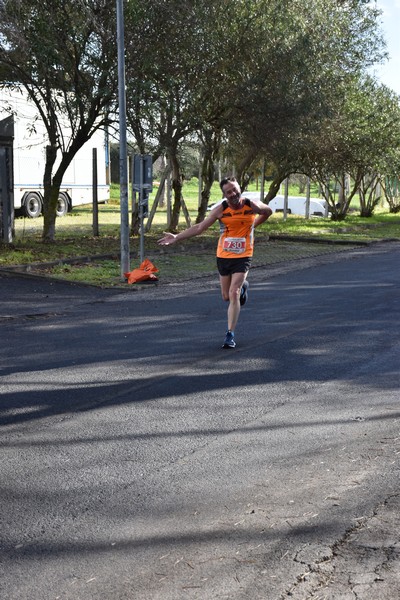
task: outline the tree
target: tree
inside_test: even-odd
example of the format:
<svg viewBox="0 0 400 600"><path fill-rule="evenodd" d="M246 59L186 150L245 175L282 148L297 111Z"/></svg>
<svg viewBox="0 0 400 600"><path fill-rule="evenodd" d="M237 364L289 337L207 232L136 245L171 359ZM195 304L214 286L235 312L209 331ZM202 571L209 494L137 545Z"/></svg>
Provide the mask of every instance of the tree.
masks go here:
<svg viewBox="0 0 400 600"><path fill-rule="evenodd" d="M184 139L199 139L203 147L203 181L202 200L198 218L203 218L207 207L211 183L212 163L218 155L223 133L231 127L236 117L239 91L243 90L242 84L248 72L252 70L259 49L260 23L265 23L264 10L268 3L261 1L232 0L229 4L229 20L226 15L227 2L223 0L198 0L183 5L176 0L167 3L155 0L149 4L138 0L130 4L129 45L127 49L128 111L128 121L140 147L152 148L156 152L165 151L171 164L174 200L171 231L177 227L182 198L182 175L179 157L179 147Z"/></svg>
<svg viewBox="0 0 400 600"><path fill-rule="evenodd" d="M399 183L400 177L400 168L399 166L397 173L392 175L393 176L387 175L381 179L381 183L385 197L389 205L389 213L396 214L400 212L400 187Z"/></svg>
<svg viewBox="0 0 400 600"><path fill-rule="evenodd" d="M40 0L5 0L0 3L0 61L7 84L26 90L29 97L34 103L47 131L48 141L44 179L44 222L43 241L53 241L55 236L56 207L63 176L78 150L86 143L97 129L107 126L110 122L110 112L115 102L116 85L115 14L106 0Z"/></svg>
<svg viewBox="0 0 400 600"><path fill-rule="evenodd" d="M179 157L180 143L196 129L195 117L190 108L190 101L196 72L191 31L196 14L191 3L183 4L174 1L167 3L158 0L148 3L137 0L128 5L126 30L127 34L126 62L127 84L127 120L141 152L151 152L156 159L162 152L167 155L171 169L174 200L171 230L175 230L178 223L180 209L183 201L182 192L183 177Z"/></svg>
<svg viewBox="0 0 400 600"><path fill-rule="evenodd" d="M265 9L267 14L264 37L261 42L257 68L248 73L244 84L243 103L238 105L235 131L231 132L231 144L237 157L235 164L238 175L243 183L251 176L252 166L257 164L261 155L274 164L276 176L269 193L279 188L280 181L291 173L310 171L318 164L318 153L335 129L331 122L338 119L347 86L372 64L384 56L382 39L377 30L376 18L378 13L375 9L363 2L310 1L300 2L292 0L284 3L269 2ZM352 117L357 120L355 112Z"/></svg>
<svg viewBox="0 0 400 600"><path fill-rule="evenodd" d="M349 80L340 103L336 105L335 113L330 116L313 140L313 145L309 144L304 166L307 173L320 183L334 220L341 220L345 218L353 198L358 191L360 199L360 215L366 217L371 216L380 196L375 193L382 174L386 173L395 156L399 157L400 141L400 107L399 98L386 87L378 84L370 76L366 78Z"/></svg>
<svg viewBox="0 0 400 600"><path fill-rule="evenodd" d="M376 30L377 11L367 3L357 0L342 2L335 0L193 0L184 4L178 0L130 0L126 7L126 67L128 123L140 152L168 156L172 172L174 200L171 230L177 229L180 209L183 205L180 151L183 142L202 142L204 159L202 204L197 219L203 218L207 206L212 174L212 165L225 145L242 183L246 184L254 168L264 159L273 164L276 175L268 194L278 189L281 179L294 172L327 170L329 155L322 153L322 161L318 161L316 141L327 139L331 145L336 139L331 125L349 123L351 110L344 120L340 112L347 85L381 56L381 39ZM109 124L116 93L115 13L106 0L42 0L2 0L0 4L0 71L10 81L25 88L35 103L48 131L49 146L45 176L45 216L44 239L54 239L55 210L62 177L74 154L90 137L95 129ZM65 120L72 134L65 136ZM49 29L58 34L49 37Z"/></svg>

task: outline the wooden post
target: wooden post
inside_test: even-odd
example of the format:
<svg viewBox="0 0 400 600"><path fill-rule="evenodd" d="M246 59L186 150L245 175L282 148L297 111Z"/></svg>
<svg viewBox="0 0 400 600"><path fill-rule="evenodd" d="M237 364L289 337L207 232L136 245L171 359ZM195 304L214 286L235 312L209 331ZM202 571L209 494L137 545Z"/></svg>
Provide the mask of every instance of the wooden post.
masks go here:
<svg viewBox="0 0 400 600"><path fill-rule="evenodd" d="M98 238L99 234L98 209L98 185L97 162L97 148L93 148L92 151L92 203L93 201L92 222L93 236Z"/></svg>

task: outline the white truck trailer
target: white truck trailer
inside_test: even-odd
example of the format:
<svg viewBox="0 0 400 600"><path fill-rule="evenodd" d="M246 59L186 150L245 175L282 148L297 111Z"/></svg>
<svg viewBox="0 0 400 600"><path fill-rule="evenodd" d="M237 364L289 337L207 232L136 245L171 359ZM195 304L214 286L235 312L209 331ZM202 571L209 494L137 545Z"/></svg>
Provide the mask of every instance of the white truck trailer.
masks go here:
<svg viewBox="0 0 400 600"><path fill-rule="evenodd" d="M14 116L13 171L14 208L17 214L21 212L26 216L33 218L37 217L42 213L43 205L43 180L46 148L48 142L44 125L38 114L35 105L20 93L3 87L0 91L0 120L12 115ZM72 210L75 206L92 203L93 197L93 148L97 148L97 196L98 202L106 202L109 198L109 186L107 182L107 177L109 154L104 131L98 130L78 152L64 175L57 206L57 216L62 216Z"/></svg>

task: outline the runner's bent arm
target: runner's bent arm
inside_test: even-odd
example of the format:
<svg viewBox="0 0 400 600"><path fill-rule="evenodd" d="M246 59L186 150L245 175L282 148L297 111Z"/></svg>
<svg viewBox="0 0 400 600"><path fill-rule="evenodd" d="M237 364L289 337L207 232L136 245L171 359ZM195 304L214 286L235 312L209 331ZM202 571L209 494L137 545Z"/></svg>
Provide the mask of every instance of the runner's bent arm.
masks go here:
<svg viewBox="0 0 400 600"><path fill-rule="evenodd" d="M260 201L256 201L252 200L251 203L253 211L259 215L254 222L254 227L257 227L267 220L273 213L272 209L266 204Z"/></svg>

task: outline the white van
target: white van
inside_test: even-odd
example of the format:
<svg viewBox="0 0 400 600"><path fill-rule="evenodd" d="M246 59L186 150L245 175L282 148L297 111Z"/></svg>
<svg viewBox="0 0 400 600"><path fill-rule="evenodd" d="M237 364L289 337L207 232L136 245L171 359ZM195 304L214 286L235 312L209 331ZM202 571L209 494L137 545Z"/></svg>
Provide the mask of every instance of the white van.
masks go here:
<svg viewBox="0 0 400 600"><path fill-rule="evenodd" d="M289 196L288 198L287 213L303 216L306 216L306 197L301 197ZM317 198L310 198L309 211L310 216L324 217L328 216L328 206L326 200ZM273 212L284 212L284 195L277 195L268 203ZM245 198L253 199L260 199L260 192L245 192L242 193Z"/></svg>

